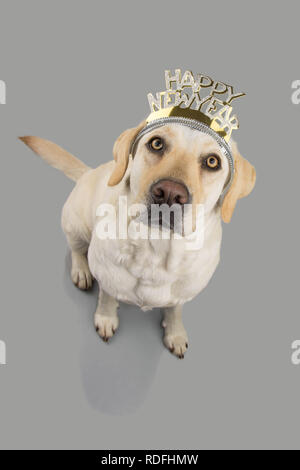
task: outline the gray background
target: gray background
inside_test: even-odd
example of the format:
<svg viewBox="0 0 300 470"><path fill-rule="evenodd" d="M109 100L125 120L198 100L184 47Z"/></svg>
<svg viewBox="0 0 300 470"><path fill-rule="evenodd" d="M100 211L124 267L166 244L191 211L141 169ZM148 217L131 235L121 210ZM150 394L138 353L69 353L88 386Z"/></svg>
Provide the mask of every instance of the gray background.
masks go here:
<svg viewBox="0 0 300 470"><path fill-rule="evenodd" d="M7 83L7 105L0 105L1 203L1 293L0 338L7 343L7 366L0 366L0 448L21 448L176 449L300 448L299 424L300 367L291 366L291 342L300 337L299 292L299 232L298 213L300 160L298 143L300 107L291 104L291 82L299 77L299 4L292 2L184 1L12 1L0 1L0 78ZM254 194L239 203L231 225L225 226L221 263L207 289L185 308L184 321L189 334L190 347L184 361L175 360L162 346L158 312L143 313L134 307L122 306L120 329L108 346L100 341L92 328L97 292L81 293L72 284L68 273L70 262L66 243L60 227L60 210L73 186L72 182L43 163L16 139L18 135L32 134L50 139L68 149L93 167L110 159L114 139L126 128L137 124L148 112L146 93L164 89L164 69L176 67L201 72L234 85L248 94L237 103L241 128L235 135L243 154L257 167L258 180Z"/></svg>

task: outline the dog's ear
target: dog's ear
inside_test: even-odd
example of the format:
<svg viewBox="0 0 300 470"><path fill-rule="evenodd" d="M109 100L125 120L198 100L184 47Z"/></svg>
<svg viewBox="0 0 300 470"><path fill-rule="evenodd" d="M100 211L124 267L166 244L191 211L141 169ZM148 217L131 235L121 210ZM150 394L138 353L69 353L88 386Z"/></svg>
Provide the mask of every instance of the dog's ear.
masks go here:
<svg viewBox="0 0 300 470"><path fill-rule="evenodd" d="M255 168L245 159L241 156L238 150L237 146L235 142L233 142L232 149L234 160L235 168L235 172L233 181L231 186L229 190L225 196L222 205L221 212L222 218L224 222L229 223L232 217L238 199L245 197L250 194L254 187L256 179L256 175Z"/></svg>
<svg viewBox="0 0 300 470"><path fill-rule="evenodd" d="M116 163L115 167L112 173L108 182L108 186L113 186L119 183L122 179L127 169L129 158L129 154L131 146L135 138L141 129L146 125L146 121L144 121L137 126L137 127L129 129L123 132L114 143L113 152L114 159Z"/></svg>

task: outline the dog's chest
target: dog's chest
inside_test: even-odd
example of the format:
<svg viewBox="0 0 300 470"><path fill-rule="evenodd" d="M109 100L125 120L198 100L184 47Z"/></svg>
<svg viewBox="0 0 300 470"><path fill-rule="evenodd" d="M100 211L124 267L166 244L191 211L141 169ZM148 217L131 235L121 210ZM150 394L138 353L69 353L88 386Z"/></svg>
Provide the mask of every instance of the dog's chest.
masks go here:
<svg viewBox="0 0 300 470"><path fill-rule="evenodd" d="M205 287L212 275L219 261L220 237L205 245L198 251L188 251L183 240L99 240L95 234L91 242L89 252L89 263L92 274L97 279L101 286L108 294L121 301L135 304L146 310L156 307L164 307L186 302L194 297Z"/></svg>

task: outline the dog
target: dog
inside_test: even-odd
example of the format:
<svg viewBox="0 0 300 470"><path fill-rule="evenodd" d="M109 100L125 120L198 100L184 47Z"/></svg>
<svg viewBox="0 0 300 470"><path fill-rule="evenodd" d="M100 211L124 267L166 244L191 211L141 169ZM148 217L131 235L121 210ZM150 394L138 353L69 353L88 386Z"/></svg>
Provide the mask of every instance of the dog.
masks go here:
<svg viewBox="0 0 300 470"><path fill-rule="evenodd" d="M188 337L182 321L182 306L205 288L219 263L222 232L222 219L226 224L230 221L238 200L248 195L254 188L256 176L254 167L240 155L236 144L232 139L229 143L234 160L235 172L231 186L222 199L221 195L229 177L229 164L217 141L211 135L177 124L167 124L148 132L138 142L133 156L131 152L133 142L146 124L145 120L136 127L124 131L116 141L113 148L114 160L92 169L54 143L38 137L29 136L19 137L23 142L52 166L60 170L76 184L65 204L62 213L62 227L71 251L72 262L71 277L74 284L80 289L90 289L94 278L99 283L99 298L94 320L96 331L106 343L116 332L119 322L117 310L120 301L137 305L143 309L161 308L163 314L164 344L177 358L183 358L188 346ZM204 214L204 239L201 249L186 251L184 237L176 239L142 239L130 238L100 239L97 233L98 214L96 209L102 204L107 203L117 208L119 196L126 196L129 204L145 204L148 208L149 202L169 206L176 204L183 207L189 203L193 213L196 206L201 204Z"/></svg>

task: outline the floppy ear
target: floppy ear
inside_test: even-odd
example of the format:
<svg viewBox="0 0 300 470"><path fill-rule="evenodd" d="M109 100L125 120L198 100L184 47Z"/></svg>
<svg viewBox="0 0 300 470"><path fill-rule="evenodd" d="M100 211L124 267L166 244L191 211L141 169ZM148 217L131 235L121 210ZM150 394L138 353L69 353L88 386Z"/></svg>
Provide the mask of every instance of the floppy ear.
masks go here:
<svg viewBox="0 0 300 470"><path fill-rule="evenodd" d="M135 138L141 129L146 126L146 121L144 121L137 126L137 127L129 129L123 132L118 138L114 144L113 150L113 154L116 164L108 182L108 186L113 186L119 183L122 179L127 169L129 158L129 154L131 146Z"/></svg>
<svg viewBox="0 0 300 470"><path fill-rule="evenodd" d="M237 146L235 142L233 142L232 150L234 159L235 168L235 172L233 181L231 186L229 190L225 196L222 205L221 212L222 218L224 222L229 223L232 217L238 199L245 197L250 194L253 189L255 184L256 176L255 168L245 159L241 156L238 150Z"/></svg>

